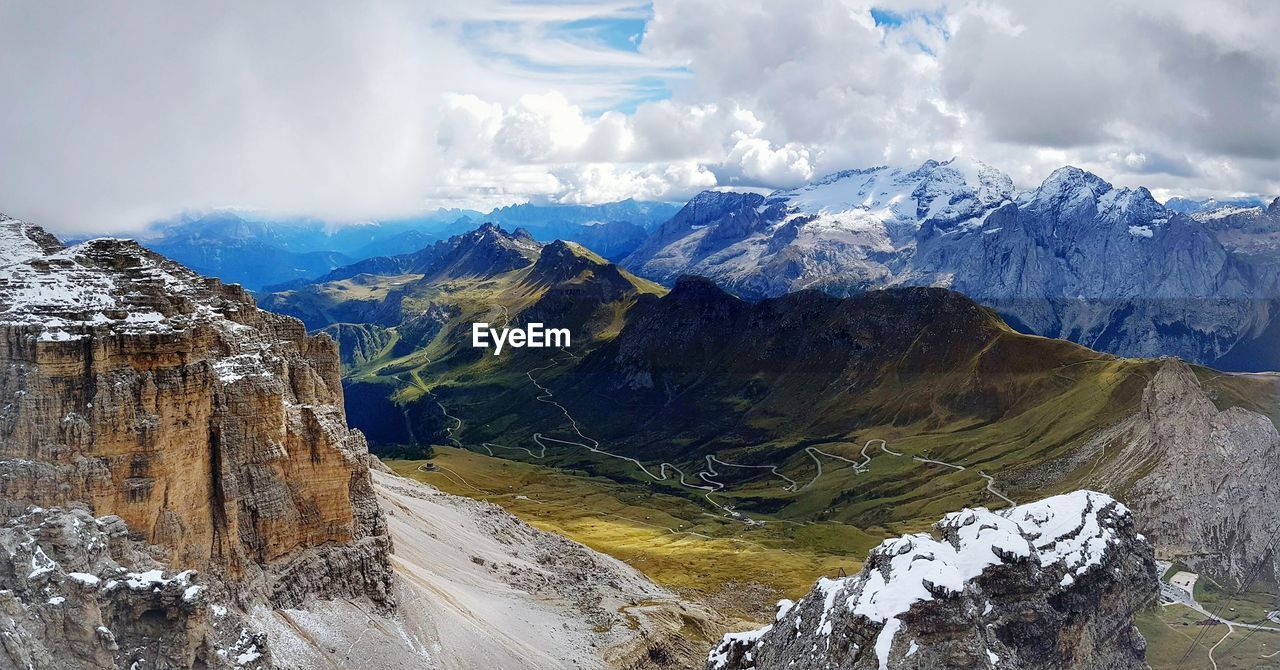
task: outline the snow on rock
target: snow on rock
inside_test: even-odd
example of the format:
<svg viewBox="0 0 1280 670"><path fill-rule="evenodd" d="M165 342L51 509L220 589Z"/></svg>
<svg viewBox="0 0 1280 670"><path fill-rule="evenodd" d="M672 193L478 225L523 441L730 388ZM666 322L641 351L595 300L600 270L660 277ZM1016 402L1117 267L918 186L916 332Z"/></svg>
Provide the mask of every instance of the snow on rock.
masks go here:
<svg viewBox="0 0 1280 670"><path fill-rule="evenodd" d="M90 240L67 248L37 226L0 215L0 325L26 327L31 337L42 342L66 342L80 340L94 334L147 334L180 331L199 323L233 320L237 306L213 289L215 284L190 270L141 247L135 241L106 238Z"/></svg>
<svg viewBox="0 0 1280 670"><path fill-rule="evenodd" d="M97 587L101 580L95 575L79 572L71 572L66 575L73 580L88 587Z"/></svg>
<svg viewBox="0 0 1280 670"><path fill-rule="evenodd" d="M184 570L168 578L163 577L163 572L160 568L139 572L124 572L119 578L111 580L106 584L109 590L117 587L122 584L131 590L138 591L158 591L171 584L184 587L184 598L190 584L196 575L195 570Z"/></svg>
<svg viewBox="0 0 1280 670"><path fill-rule="evenodd" d="M645 276L667 282L686 274L706 276L736 293L750 297L770 296L810 287L828 287L840 291L890 282L897 271L892 256L914 248L919 238L979 229L991 212L1012 201L1014 191L1011 179L983 162L957 158L942 162L930 160L916 167L878 167L840 171L800 187L767 195L707 192L698 195L622 263Z"/></svg>
<svg viewBox="0 0 1280 670"><path fill-rule="evenodd" d="M96 517L80 504L70 507L29 507L25 513L10 516L0 530L0 575L6 576L0 590L0 607L7 613L0 622L0 637L6 641L0 651L0 667L27 667L25 660L35 659L34 668L185 667L190 663L170 663L164 659L189 659L196 649L192 643L227 646L236 640L237 628L206 627L202 594L204 587L191 584L197 573L187 570L166 577L155 561L154 547L136 539L127 524L119 517L111 515ZM162 625L140 613L164 612ZM230 670L231 664L203 664L213 669ZM28 577L27 565L38 564L40 572ZM230 621L241 621L237 613L224 612ZM104 580L105 575L117 575L118 579ZM83 644L92 639L98 642L88 647Z"/></svg>
<svg viewBox="0 0 1280 670"><path fill-rule="evenodd" d="M62 248L62 244L37 226L0 214L0 250L4 251L0 259L0 265L15 263L44 255Z"/></svg>
<svg viewBox="0 0 1280 670"><path fill-rule="evenodd" d="M997 512L981 508L949 513L932 530L888 540L873 549L859 574L839 579L820 579L811 593L779 616L775 624L751 632L729 634L709 655L707 667L716 670L828 667L850 668L935 667L940 647L964 646L959 641L939 641L937 631L919 623L944 611L958 611L973 624L968 647L979 663L1005 658L1004 667L1039 667L1028 658L1030 654L989 638L985 625L997 625L1008 614L1020 616L1032 607L1023 600L1010 604L1007 593L1019 593L1019 585L1010 589L992 588L994 582L1025 582L1039 591L1034 605L1052 608L1050 597L1071 588L1082 592L1100 583L1107 589L1122 581L1117 572L1145 588L1154 588L1150 547L1135 537L1129 509L1103 493L1079 491ZM900 641L904 629L911 629L907 642ZM947 658L958 658L955 648L947 650ZM856 640L870 639L870 645L857 646ZM1052 637L1057 631L1046 629L1042 635ZM822 652L799 655L804 649ZM900 664L909 657L912 665Z"/></svg>

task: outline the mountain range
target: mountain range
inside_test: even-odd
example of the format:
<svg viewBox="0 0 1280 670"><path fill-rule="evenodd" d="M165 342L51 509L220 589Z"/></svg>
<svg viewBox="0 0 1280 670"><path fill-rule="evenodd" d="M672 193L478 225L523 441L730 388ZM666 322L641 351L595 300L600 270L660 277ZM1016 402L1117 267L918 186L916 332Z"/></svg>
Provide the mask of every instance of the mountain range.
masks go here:
<svg viewBox="0 0 1280 670"><path fill-rule="evenodd" d="M928 161L915 168L880 167L839 172L801 187L769 194L705 192L696 196L621 264L637 273L668 285L683 274L703 275L740 296L756 299L814 287L840 296L895 285L945 286L996 309L1012 325L1025 332L1069 340L1123 356L1174 356L1231 369L1252 370L1280 368L1275 352L1277 298L1280 292L1268 235L1276 234L1276 206L1228 209L1212 207L1190 216L1160 204L1145 188L1119 188L1080 168L1062 167L1033 189L1017 192L1010 177L979 161L954 159L946 162Z"/></svg>
<svg viewBox="0 0 1280 670"><path fill-rule="evenodd" d="M683 205L626 201L599 205L519 204L489 211L442 210L410 219L334 227L315 220L264 221L227 212L157 224L143 236L146 245L197 270L268 293L374 267L399 265L426 247L486 222L524 231L536 242L575 241L642 276L669 286L682 274L705 276L739 296L752 300L813 287L840 297L879 287L906 285L949 287L996 309L1006 321L1023 332L1065 339L1122 356L1175 356L1228 370L1280 369L1279 273L1280 217L1275 204L1252 198L1156 201L1145 188L1116 188L1096 175L1071 167L1060 168L1035 188L1019 191L1008 176L979 160L956 159L917 166L844 170L797 188L768 194L704 191Z"/></svg>
<svg viewBox="0 0 1280 670"><path fill-rule="evenodd" d="M22 615L2 629L21 641L4 652L36 667L87 667L193 656L213 668L238 655L277 668L294 652L322 664L356 645L397 668L434 655L507 665L544 634L520 613L542 611L569 646L523 654L532 668L601 663L597 644L609 646L613 667L689 667L690 644L726 623L691 601L771 579L772 564L752 566L753 557L784 549L788 561L814 567L813 557L858 555L854 576L824 579L798 603L781 602L774 626L728 637L708 657L708 667L971 667L975 662L1016 667L1143 667L1146 644L1134 625L1171 586L1155 587L1152 554L1219 585L1280 581L1273 507L1280 504L1276 375L1232 375L1174 360L1124 358L1013 329L997 311L947 287L894 285L840 296L814 288L748 301L701 277L677 276L669 291L570 241L539 242L526 231L486 224L401 257L389 257L263 296L260 304L305 322L260 310L247 292L200 276L127 240L96 240L68 248L32 225L0 220L0 329L9 342L0 387L13 401L0 412L0 505L10 566L0 577ZM507 504L531 504L543 515L583 506L589 513L569 534L651 527L676 544L681 567L705 583L676 597L623 565L518 524L491 505L454 500L401 479L364 453L364 436L383 454L433 445L449 453L439 466L397 460L397 472L428 478ZM472 346L470 325L482 321L503 328L539 323L572 331L571 346L493 351ZM1218 233L1266 231L1270 209L1253 208L1211 220L1184 219ZM723 575L699 560L719 542L748 557ZM631 534L610 548L649 568ZM96 587L117 574L140 588ZM129 613L169 610L168 624ZM61 607L89 613L68 625ZM538 599L575 604L545 610Z"/></svg>
<svg viewBox="0 0 1280 670"><path fill-rule="evenodd" d="M312 279L349 264L369 258L407 254L487 221L524 229L541 242L563 239L584 243L610 258L623 258L641 244L650 230L679 210L678 204L626 200L598 205L523 204L497 208L486 214L473 210L442 209L412 217L335 225L312 218L276 219L229 211L185 215L155 223L134 237L148 247L201 273L257 291L271 286Z"/></svg>
<svg viewBox="0 0 1280 670"><path fill-rule="evenodd" d="M638 278L575 244L539 244L523 232L486 225L420 252L413 263L326 281L265 296L262 304L333 334L343 352L349 416L372 439L374 451L416 443L452 444L606 476L614 480L696 498L713 490L716 509L746 518L844 524L869 533L916 524L956 507L1025 499L1082 487L1097 487L1143 509L1145 520L1180 519L1169 526L1141 525L1159 548L1176 546L1179 555L1215 555L1200 569L1238 579L1265 554L1259 545L1272 528L1268 519L1228 502L1204 510L1168 490L1205 439L1238 457L1217 481L1229 486L1228 498L1271 499L1272 468L1263 455L1273 442L1275 382L1270 376L1226 376L1178 362L1115 357L1071 342L1019 333L995 311L952 289L892 285L841 298L812 288L752 302L733 295L705 277L679 276L670 292ZM470 324L477 321L516 326L537 322L574 331L573 347L568 351L524 349L493 356L470 346ZM1194 431L1204 425L1212 436L1173 440L1170 431ZM1231 412L1204 408L1210 395Z"/></svg>

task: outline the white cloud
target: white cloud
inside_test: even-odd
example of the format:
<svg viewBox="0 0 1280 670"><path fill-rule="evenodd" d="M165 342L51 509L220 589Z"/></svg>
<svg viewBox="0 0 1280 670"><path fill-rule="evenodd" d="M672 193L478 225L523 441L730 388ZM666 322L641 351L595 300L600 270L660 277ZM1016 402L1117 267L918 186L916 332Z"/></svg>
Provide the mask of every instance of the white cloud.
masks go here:
<svg viewBox="0 0 1280 670"><path fill-rule="evenodd" d="M556 202L569 203L593 203L614 201L630 198L642 200L685 200L699 192L716 186L716 177L706 168L694 161L688 161L660 166L655 165L632 168L621 167L610 163L586 165L572 170L572 177L566 182L573 185L553 198Z"/></svg>
<svg viewBox="0 0 1280 670"><path fill-rule="evenodd" d="M742 182L746 185L764 185L775 186L797 185L805 182L815 177L809 150L793 143L780 147L774 147L768 140L744 135L739 137L724 163L728 183Z"/></svg>
<svg viewBox="0 0 1280 670"><path fill-rule="evenodd" d="M663 101L641 105L631 116L612 111L592 117L557 93L525 96L508 106L488 103L472 95L447 95L439 139L446 155L460 157L460 168L475 168L465 157L484 156L488 168L498 174L521 167L538 166L556 177L557 190L536 194L551 200L569 202L599 202L630 197L641 199L683 199L719 184L756 186L799 183L814 176L808 149L796 144L777 145L759 136L768 127L747 110L722 108L715 105L686 105Z"/></svg>
<svg viewBox="0 0 1280 670"><path fill-rule="evenodd" d="M583 202L629 197L678 199L707 186L784 187L839 169L967 154L1001 166L1025 187L1065 162L1092 169L1116 183L1149 185L1156 193L1280 192L1280 4L1227 1L1028 3L1009 0L815 0L802 11L782 0L656 0L651 10L638 2L531 3L491 0L462 3L235 3L208 7L148 1L63 7L47 3L0 4L0 32L7 54L0 62L0 210L67 230L120 230L183 210L226 206L344 220L400 214L438 205L486 206L528 199ZM648 19L639 50L581 25ZM872 5L892 14L891 25L877 25Z"/></svg>

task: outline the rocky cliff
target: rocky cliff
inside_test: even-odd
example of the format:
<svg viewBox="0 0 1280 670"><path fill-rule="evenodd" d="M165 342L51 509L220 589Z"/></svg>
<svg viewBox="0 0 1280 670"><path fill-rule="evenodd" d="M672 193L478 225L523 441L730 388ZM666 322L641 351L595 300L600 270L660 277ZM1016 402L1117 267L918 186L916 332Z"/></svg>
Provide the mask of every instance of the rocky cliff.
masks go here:
<svg viewBox="0 0 1280 670"><path fill-rule="evenodd" d="M0 559L3 607L24 612L3 647L11 660L40 667L109 667L139 660L158 667L233 664L201 620L212 615L203 598L242 609L253 606L296 607L313 598L366 598L375 610L392 607L388 533L370 483L364 438L345 426L337 347L326 337L309 337L298 320L261 311L240 287L206 279L129 241L100 239L67 248L31 224L3 218L0 224L0 512L8 524L1 540L11 551ZM50 621L104 622L87 637ZM138 644L126 647L112 621L133 627ZM133 590L128 574L146 574L156 583Z"/></svg>
<svg viewBox="0 0 1280 670"><path fill-rule="evenodd" d="M1256 578L1280 578L1277 539L1280 535L1280 520L1273 511L1280 505L1280 465L1275 456L1280 450L1280 433L1270 418L1241 407L1218 408L1189 365L1172 359L1162 364L1144 392L1141 410L1108 434L1106 448L1116 455L1096 484L1128 500L1141 520L1141 527L1160 551L1234 586Z"/></svg>
<svg viewBox="0 0 1280 670"><path fill-rule="evenodd" d="M756 631L728 635L708 656L708 670L758 670L995 668L1081 668L1106 669L1145 668L1145 642L1134 626L1134 612L1155 600L1158 592L1152 550L1134 530L1133 518L1124 506L1100 492L1078 491L995 513L982 509L968 509L948 515L927 532L886 541L873 550L857 576L822 580L798 603L780 602L775 624Z"/></svg>

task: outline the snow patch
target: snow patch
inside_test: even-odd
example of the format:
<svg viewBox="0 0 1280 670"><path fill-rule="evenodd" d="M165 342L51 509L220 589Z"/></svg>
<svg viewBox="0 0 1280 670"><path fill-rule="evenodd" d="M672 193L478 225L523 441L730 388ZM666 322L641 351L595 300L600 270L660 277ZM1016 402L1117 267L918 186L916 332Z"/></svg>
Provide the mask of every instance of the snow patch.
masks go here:
<svg viewBox="0 0 1280 670"><path fill-rule="evenodd" d="M88 587L97 587L101 580L96 576L91 574L78 572L71 572L66 576L77 582Z"/></svg>

